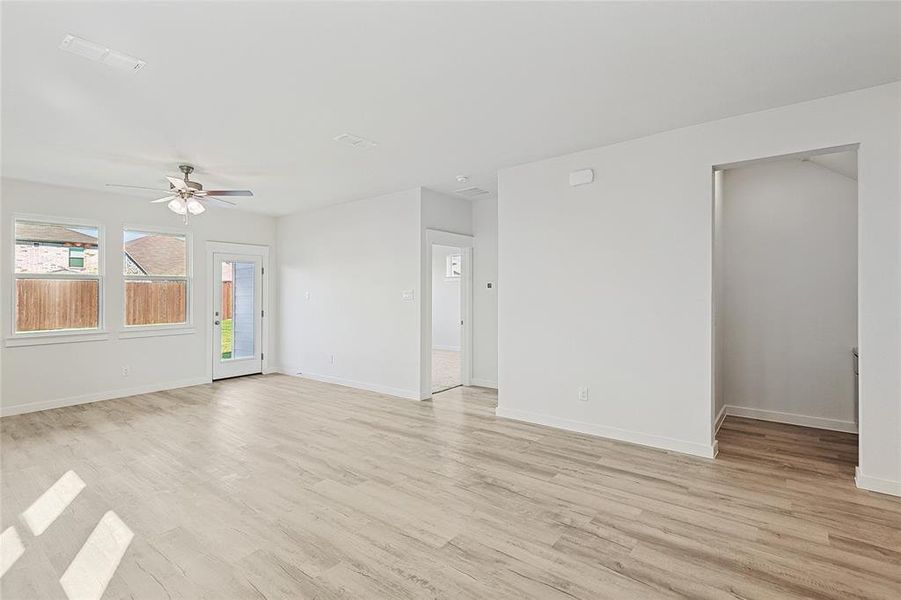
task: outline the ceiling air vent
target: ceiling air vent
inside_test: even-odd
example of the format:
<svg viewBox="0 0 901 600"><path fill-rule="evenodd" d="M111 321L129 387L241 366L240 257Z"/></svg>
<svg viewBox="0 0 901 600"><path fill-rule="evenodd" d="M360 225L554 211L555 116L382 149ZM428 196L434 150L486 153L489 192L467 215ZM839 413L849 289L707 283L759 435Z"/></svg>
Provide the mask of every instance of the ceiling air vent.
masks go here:
<svg viewBox="0 0 901 600"><path fill-rule="evenodd" d="M127 71L136 71L141 69L146 65L145 61L139 59L123 53L70 34L65 36L59 47L65 51L111 67Z"/></svg>
<svg viewBox="0 0 901 600"><path fill-rule="evenodd" d="M366 149L377 146L376 142L348 133L343 133L333 138L335 141L354 148Z"/></svg>
<svg viewBox="0 0 901 600"><path fill-rule="evenodd" d="M489 191L484 189L477 186L472 186L470 187L462 188L455 190L456 194L470 198L475 198L490 195Z"/></svg>

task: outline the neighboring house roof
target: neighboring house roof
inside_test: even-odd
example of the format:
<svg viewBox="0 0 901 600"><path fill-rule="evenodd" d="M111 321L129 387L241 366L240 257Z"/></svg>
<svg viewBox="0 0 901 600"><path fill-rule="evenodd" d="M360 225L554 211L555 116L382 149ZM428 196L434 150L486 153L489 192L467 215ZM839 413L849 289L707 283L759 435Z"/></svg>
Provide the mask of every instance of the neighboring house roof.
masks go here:
<svg viewBox="0 0 901 600"><path fill-rule="evenodd" d="M65 244L69 244L93 247L97 247L97 238L93 236L58 225L17 221L15 228L16 241L27 242L35 242Z"/></svg>
<svg viewBox="0 0 901 600"><path fill-rule="evenodd" d="M166 235L147 235L124 243L124 249L128 259L142 272L148 275L186 276L186 244L184 238Z"/></svg>

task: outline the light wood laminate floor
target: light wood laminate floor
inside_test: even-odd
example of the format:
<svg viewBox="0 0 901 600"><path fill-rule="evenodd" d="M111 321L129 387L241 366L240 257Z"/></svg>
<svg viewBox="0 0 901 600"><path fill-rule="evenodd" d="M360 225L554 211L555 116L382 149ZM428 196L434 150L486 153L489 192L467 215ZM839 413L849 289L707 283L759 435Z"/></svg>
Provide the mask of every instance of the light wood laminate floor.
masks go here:
<svg viewBox="0 0 901 600"><path fill-rule="evenodd" d="M461 352L457 351L440 350L432 349L432 392L434 393L446 390L461 385L462 381L461 368Z"/></svg>
<svg viewBox="0 0 901 600"><path fill-rule="evenodd" d="M852 481L856 436L729 418L720 432L720 457L705 460L494 417L496 393L478 388L457 388L421 403L281 375L259 376L1 419L2 530L16 529L25 551L0 581L2 598L66 598L60 579L105 514L111 510L134 534L103 598L452 598L456 599L751 598L900 598L901 593L901 499L856 490ZM40 536L35 536L20 515L66 472L73 471L86 485Z"/></svg>

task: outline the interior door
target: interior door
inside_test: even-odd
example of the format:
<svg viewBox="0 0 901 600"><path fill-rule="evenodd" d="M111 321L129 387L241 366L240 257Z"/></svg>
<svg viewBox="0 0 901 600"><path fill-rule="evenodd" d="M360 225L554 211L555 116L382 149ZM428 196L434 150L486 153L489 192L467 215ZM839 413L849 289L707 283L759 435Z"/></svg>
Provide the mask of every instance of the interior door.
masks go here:
<svg viewBox="0 0 901 600"><path fill-rule="evenodd" d="M261 373L263 356L262 343L262 257L251 255L227 254L214 253L213 258L214 299L213 304L213 380L251 374Z"/></svg>

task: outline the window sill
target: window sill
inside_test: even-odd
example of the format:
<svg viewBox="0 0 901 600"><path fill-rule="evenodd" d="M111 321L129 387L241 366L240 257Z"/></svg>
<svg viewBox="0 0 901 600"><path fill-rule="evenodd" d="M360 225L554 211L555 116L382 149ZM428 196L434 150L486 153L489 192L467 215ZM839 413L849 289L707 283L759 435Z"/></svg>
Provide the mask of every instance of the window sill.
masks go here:
<svg viewBox="0 0 901 600"><path fill-rule="evenodd" d="M176 326L136 326L120 331L117 335L119 339L125 339L166 336L183 335L190 335L196 333L196 329L190 326L180 325Z"/></svg>
<svg viewBox="0 0 901 600"><path fill-rule="evenodd" d="M73 343L99 341L104 341L110 338L109 332L102 330L90 330L92 331L78 332L69 331L63 332L46 332L30 334L24 333L11 336L5 339L5 347L13 347L43 345L67 343Z"/></svg>

